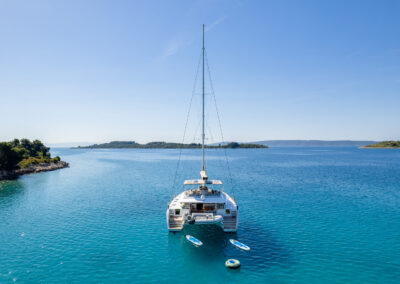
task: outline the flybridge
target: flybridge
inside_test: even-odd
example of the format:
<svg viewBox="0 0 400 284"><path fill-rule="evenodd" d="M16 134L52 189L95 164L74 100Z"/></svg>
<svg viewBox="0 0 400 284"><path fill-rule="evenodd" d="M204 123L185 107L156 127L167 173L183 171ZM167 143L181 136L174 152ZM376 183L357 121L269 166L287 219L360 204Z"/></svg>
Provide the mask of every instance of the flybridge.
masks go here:
<svg viewBox="0 0 400 284"><path fill-rule="evenodd" d="M201 170L200 173L201 179L185 180L184 183L184 185L206 185L204 184L211 185L222 185L222 182L219 180L208 180L208 177L205 170Z"/></svg>

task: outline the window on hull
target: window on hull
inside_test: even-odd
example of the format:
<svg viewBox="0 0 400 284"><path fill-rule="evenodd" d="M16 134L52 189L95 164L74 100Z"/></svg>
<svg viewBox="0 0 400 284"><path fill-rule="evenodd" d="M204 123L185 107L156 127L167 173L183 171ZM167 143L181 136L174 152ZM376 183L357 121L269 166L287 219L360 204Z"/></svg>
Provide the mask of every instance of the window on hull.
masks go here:
<svg viewBox="0 0 400 284"><path fill-rule="evenodd" d="M224 203L193 203L189 205L192 212L214 212L219 209L224 209Z"/></svg>

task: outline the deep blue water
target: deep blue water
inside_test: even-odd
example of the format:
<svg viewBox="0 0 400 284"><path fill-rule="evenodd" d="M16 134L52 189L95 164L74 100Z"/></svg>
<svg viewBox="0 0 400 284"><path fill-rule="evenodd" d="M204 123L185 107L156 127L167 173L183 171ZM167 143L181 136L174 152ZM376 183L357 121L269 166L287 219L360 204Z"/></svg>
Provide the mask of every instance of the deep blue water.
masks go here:
<svg viewBox="0 0 400 284"><path fill-rule="evenodd" d="M226 191L234 195L240 208L240 226L237 234L227 234L214 227L191 227L180 233L168 233L165 218L166 206L172 195L180 191L172 188L179 150L88 150L52 149L53 155L59 155L70 164L70 168L55 171L24 176L15 181L0 182L0 283L133 283L153 283L157 282L192 283L400 283L400 151L387 149L327 148L272 148L268 149L228 150L233 181L233 189L229 180L221 153L214 149L208 156L208 173L211 178L219 178L226 182ZM201 158L198 150L184 150L177 180L181 183L186 178L198 178ZM233 237L252 247L250 252L239 251L228 244L228 239ZM228 270L224 265L226 258L238 258L243 266L237 270ZM186 241L185 234L192 234L205 244L197 249Z"/></svg>

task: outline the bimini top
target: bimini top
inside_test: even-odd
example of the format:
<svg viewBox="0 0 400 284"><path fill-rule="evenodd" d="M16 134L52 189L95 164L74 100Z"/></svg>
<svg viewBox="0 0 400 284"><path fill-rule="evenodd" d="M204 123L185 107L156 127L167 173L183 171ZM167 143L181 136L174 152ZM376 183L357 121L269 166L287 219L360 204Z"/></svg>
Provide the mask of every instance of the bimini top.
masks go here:
<svg viewBox="0 0 400 284"><path fill-rule="evenodd" d="M202 185L207 184L218 185L222 185L222 182L219 180L210 180L196 179L194 180L186 180L184 181L184 185Z"/></svg>

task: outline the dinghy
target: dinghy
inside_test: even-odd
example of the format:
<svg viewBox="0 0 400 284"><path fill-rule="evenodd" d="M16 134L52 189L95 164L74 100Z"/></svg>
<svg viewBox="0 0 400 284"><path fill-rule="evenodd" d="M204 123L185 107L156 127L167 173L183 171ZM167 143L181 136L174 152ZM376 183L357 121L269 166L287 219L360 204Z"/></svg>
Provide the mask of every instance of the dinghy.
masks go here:
<svg viewBox="0 0 400 284"><path fill-rule="evenodd" d="M186 235L186 239L192 243L192 244L196 246L200 246L204 244L201 241L194 237L189 235Z"/></svg>
<svg viewBox="0 0 400 284"><path fill-rule="evenodd" d="M250 247L236 240L232 239L230 239L231 244L235 246L240 249L247 251L251 250L250 249Z"/></svg>

